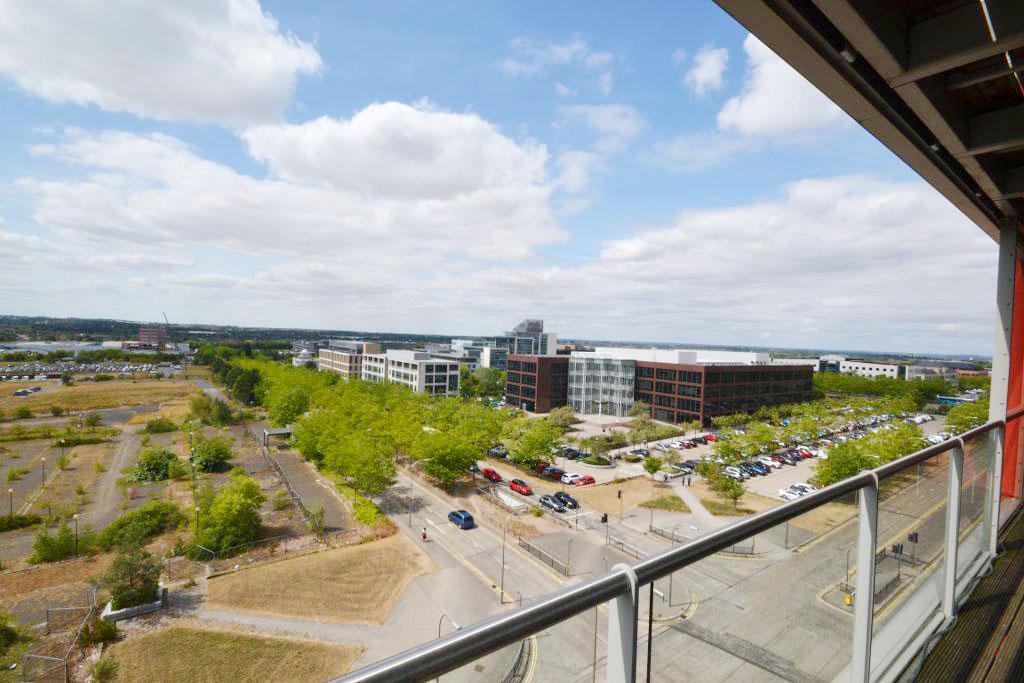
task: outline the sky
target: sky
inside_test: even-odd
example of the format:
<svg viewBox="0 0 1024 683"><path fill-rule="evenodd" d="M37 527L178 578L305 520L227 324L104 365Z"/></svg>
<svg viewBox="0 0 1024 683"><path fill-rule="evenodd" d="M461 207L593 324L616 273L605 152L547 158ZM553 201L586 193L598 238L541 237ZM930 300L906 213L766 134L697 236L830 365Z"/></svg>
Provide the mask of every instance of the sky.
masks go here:
<svg viewBox="0 0 1024 683"><path fill-rule="evenodd" d="M993 332L996 244L777 56L711 2L567 2L288 2L244 0L106 1L101 13L82 0L4 0L0 10L0 314L94 317L179 322L422 333L497 334L527 317L541 318L562 337L876 351L990 354Z"/></svg>

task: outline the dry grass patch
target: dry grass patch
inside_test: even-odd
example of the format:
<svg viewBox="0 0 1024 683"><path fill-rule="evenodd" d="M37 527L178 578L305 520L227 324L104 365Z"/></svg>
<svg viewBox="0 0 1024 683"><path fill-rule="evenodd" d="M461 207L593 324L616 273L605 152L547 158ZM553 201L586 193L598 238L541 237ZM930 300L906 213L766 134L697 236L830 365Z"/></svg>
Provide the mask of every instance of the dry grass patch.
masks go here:
<svg viewBox="0 0 1024 683"><path fill-rule="evenodd" d="M361 647L328 644L304 640L256 636L247 633L195 628L172 627L127 639L114 645L106 654L118 661L117 681L199 681L220 683L224 681L303 681L326 680L346 673L361 654Z"/></svg>
<svg viewBox="0 0 1024 683"><path fill-rule="evenodd" d="M696 494L707 511L715 516L743 516L757 513L778 506L781 502L755 493L748 490L737 502L736 506L722 498L709 488L704 479L694 479L690 489Z"/></svg>
<svg viewBox="0 0 1024 683"><path fill-rule="evenodd" d="M637 478L615 483L585 487L578 489L569 489L572 495L588 506L597 511L619 516L621 502L621 511L628 511L658 496L659 491L663 492L669 490L662 482L655 483L652 497L652 482L648 479ZM618 497L619 490L623 491L621 501Z"/></svg>
<svg viewBox="0 0 1024 683"><path fill-rule="evenodd" d="M29 570L0 574L0 606L10 604L20 598L38 591L66 584L80 583L102 576L107 570L113 558L113 554L102 554L92 557L55 564L45 564Z"/></svg>
<svg viewBox="0 0 1024 683"><path fill-rule="evenodd" d="M158 417L171 420L179 425L190 413L189 401L184 399L175 399L164 402L163 401L159 410L155 412L139 413L131 417L126 424L144 424Z"/></svg>
<svg viewBox="0 0 1024 683"><path fill-rule="evenodd" d="M222 607L328 621L358 623L382 623L410 580L431 568L430 560L403 536L397 534L386 539L273 563L210 579L208 583L208 603Z"/></svg>
<svg viewBox="0 0 1024 683"><path fill-rule="evenodd" d="M191 395L199 393L200 389L190 382L178 380L114 380L106 382L83 382L70 386L63 386L24 397L0 396L0 409L7 413L20 406L28 406L36 414L49 414L49 406L59 405L69 412L166 402L186 399Z"/></svg>
<svg viewBox="0 0 1024 683"><path fill-rule="evenodd" d="M96 483L101 474L95 470L96 463L103 463L104 467L108 465L115 448L113 443L102 443L77 446L67 450L66 454L69 459L69 465L63 470L58 469L57 458L48 463L56 472L48 480L46 489L36 500L30 512L37 514L45 514L50 510L56 511L60 508L79 510L95 492ZM54 449L58 454L60 449Z"/></svg>

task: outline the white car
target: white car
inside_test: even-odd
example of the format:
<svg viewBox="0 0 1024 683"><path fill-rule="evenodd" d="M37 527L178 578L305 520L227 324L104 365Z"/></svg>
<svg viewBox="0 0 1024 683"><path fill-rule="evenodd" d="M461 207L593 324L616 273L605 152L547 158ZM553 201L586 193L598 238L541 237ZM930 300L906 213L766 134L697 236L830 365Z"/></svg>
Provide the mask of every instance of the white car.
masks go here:
<svg viewBox="0 0 1024 683"><path fill-rule="evenodd" d="M778 493L781 499L788 501L795 500L800 497L801 494L797 493L790 489L779 489Z"/></svg>
<svg viewBox="0 0 1024 683"><path fill-rule="evenodd" d="M805 483L796 483L789 488L792 490L803 491L804 494L808 494L816 490L815 487Z"/></svg>
<svg viewBox="0 0 1024 683"><path fill-rule="evenodd" d="M664 443L660 443L655 446L655 449L663 452L667 453L671 450L670 446Z"/></svg>
<svg viewBox="0 0 1024 683"><path fill-rule="evenodd" d="M748 477L745 472L734 466L727 466L723 471L724 474L729 477L741 481L747 479Z"/></svg>
<svg viewBox="0 0 1024 683"><path fill-rule="evenodd" d="M581 478L582 475L574 473L570 473L566 472L561 477L561 483L566 484L573 484L576 480Z"/></svg>
<svg viewBox="0 0 1024 683"><path fill-rule="evenodd" d="M757 459L757 461L766 466L770 468L781 468L781 463L776 461L771 458L767 456L762 456Z"/></svg>
<svg viewBox="0 0 1024 683"><path fill-rule="evenodd" d="M684 448L683 442L679 441L674 441L667 444L669 448L679 450L685 449Z"/></svg>

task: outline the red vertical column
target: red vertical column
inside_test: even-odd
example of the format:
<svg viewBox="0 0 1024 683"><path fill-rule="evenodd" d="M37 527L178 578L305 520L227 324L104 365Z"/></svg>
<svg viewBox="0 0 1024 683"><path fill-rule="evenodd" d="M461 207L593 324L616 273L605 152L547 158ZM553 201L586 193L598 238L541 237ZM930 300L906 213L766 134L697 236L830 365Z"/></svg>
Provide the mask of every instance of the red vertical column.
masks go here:
<svg viewBox="0 0 1024 683"><path fill-rule="evenodd" d="M1024 266L1019 256L1015 261L1013 292L1012 324L1007 395L1007 414L1024 405ZM1024 473L1024 439L1022 441L1021 418L1008 423L1006 427L1001 485L1001 495L1019 499L1022 493L1021 480Z"/></svg>

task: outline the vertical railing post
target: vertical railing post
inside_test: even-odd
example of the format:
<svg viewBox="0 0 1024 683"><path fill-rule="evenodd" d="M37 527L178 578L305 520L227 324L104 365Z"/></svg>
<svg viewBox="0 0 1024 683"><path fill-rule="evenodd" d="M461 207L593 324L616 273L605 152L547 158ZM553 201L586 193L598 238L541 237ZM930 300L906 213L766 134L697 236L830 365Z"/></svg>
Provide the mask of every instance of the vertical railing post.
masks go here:
<svg viewBox="0 0 1024 683"><path fill-rule="evenodd" d="M996 320L992 356L989 414L988 421L1005 421L1010 406L1009 393L1011 366L1010 356L1012 339L1015 290L1015 278L1018 256L1018 232L1015 220L1005 220L1000 226L996 289ZM993 517L994 531L991 535L990 546L994 556L996 540L998 536L999 514L1003 460L1008 425L1004 423L1000 430L996 449L998 456L994 462L993 493Z"/></svg>
<svg viewBox="0 0 1024 683"><path fill-rule="evenodd" d="M1005 439L1005 424L992 430L994 441L989 462L990 469L989 484L989 491L990 499L987 506L987 542L990 562L995 562L997 553L1000 517L1001 485L1001 472Z"/></svg>
<svg viewBox="0 0 1024 683"><path fill-rule="evenodd" d="M617 564L612 568L624 570L630 582L629 591L615 598L609 603L606 669L606 680L612 683L634 683L636 671L638 604L638 583L636 574L630 566L625 564Z"/></svg>
<svg viewBox="0 0 1024 683"><path fill-rule="evenodd" d="M871 645L873 633L875 558L877 531L878 501L878 479L876 475L873 482L858 490L859 505L856 587L854 607L854 622L853 647L851 665L853 683L866 682L870 680L871 661Z"/></svg>
<svg viewBox="0 0 1024 683"><path fill-rule="evenodd" d="M944 577L942 601L943 614L948 625L956 614L956 587L961 493L963 474L965 445L962 439L958 439L958 446L949 451L949 466L948 498L946 508L944 566Z"/></svg>

